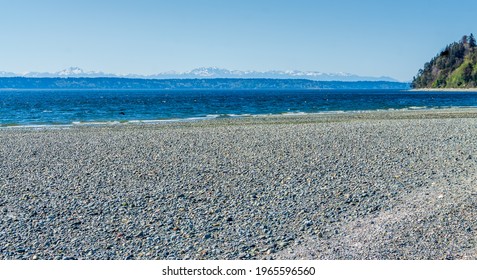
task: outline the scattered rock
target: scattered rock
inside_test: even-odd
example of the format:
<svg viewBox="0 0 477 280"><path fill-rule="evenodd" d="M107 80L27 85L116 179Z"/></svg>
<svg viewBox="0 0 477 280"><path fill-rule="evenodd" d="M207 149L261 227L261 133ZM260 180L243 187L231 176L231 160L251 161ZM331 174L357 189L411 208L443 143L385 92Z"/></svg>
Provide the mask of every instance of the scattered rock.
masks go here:
<svg viewBox="0 0 477 280"><path fill-rule="evenodd" d="M264 118L224 119L206 122L132 126L88 127L54 130L11 129L0 131L0 160L0 176L0 259L180 259L191 258L224 259L298 258L299 248L309 248L308 258L353 259L373 258L384 259L410 259L475 258L475 206L477 197L473 183L477 167L472 157L477 141L477 129L474 118L441 118L442 111L431 119L422 119L424 112L404 112L397 113L381 113L397 118L410 115L409 119L386 120L377 113L310 116L296 118ZM433 208L424 208L426 201L433 204Z"/></svg>

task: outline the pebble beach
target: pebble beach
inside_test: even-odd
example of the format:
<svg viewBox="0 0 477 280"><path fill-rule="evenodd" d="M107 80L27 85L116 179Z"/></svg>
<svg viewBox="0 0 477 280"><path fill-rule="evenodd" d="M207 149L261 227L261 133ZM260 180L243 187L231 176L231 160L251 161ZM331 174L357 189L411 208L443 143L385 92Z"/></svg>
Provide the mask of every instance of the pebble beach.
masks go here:
<svg viewBox="0 0 477 280"><path fill-rule="evenodd" d="M0 128L0 259L307 259L477 259L477 109L452 110L405 111L257 117L157 124L140 124L38 129L28 128Z"/></svg>

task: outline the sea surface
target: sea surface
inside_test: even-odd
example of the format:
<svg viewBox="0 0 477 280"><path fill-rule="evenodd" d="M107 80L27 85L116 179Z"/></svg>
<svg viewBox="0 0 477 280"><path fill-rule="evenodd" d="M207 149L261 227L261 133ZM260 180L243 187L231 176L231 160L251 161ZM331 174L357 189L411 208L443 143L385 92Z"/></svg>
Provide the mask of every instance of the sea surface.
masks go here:
<svg viewBox="0 0 477 280"><path fill-rule="evenodd" d="M477 107L477 92L432 92L381 90L236 90L127 90L0 90L0 127L25 126L40 126L103 125L144 122L194 121L203 119L249 117L263 115L286 114L340 113L380 110L429 110L443 108Z"/></svg>

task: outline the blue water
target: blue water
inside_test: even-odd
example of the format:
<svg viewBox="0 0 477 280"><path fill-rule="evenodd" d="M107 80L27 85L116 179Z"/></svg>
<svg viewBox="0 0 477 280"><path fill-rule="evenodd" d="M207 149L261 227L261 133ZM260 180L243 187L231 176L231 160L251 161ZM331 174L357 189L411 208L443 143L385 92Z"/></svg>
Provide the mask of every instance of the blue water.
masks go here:
<svg viewBox="0 0 477 280"><path fill-rule="evenodd" d="M235 90L162 91L154 90L0 90L0 126L37 125L66 125L84 123L93 123L183 120L247 116L270 114L336 112L401 109L431 109L455 107L477 107L477 93L461 92L419 92L383 90L299 90L295 91Z"/></svg>

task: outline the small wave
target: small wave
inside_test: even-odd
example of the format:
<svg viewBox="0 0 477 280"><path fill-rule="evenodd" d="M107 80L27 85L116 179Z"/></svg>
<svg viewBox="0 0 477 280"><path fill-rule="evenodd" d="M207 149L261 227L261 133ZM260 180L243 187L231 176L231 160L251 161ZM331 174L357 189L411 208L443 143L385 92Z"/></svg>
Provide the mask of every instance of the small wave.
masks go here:
<svg viewBox="0 0 477 280"><path fill-rule="evenodd" d="M103 121L105 122L97 121L92 121L90 122L86 121L84 122L80 121L76 121L71 123L73 124L71 125L78 126L101 126L118 125L122 123L118 121Z"/></svg>
<svg viewBox="0 0 477 280"><path fill-rule="evenodd" d="M0 125L0 129L68 129L72 127L74 125L70 124L7 124L5 125Z"/></svg>
<svg viewBox="0 0 477 280"><path fill-rule="evenodd" d="M126 123L133 124L156 124L163 123L174 122L178 122L182 120L180 119L162 119L160 120L131 120L126 122Z"/></svg>
<svg viewBox="0 0 477 280"><path fill-rule="evenodd" d="M227 114L227 116L231 118L235 118L248 117L254 116L256 115L248 114Z"/></svg>
<svg viewBox="0 0 477 280"><path fill-rule="evenodd" d="M387 109L387 111L424 111L433 110L452 109L458 109L473 108L477 108L476 106L411 106L407 107L399 109Z"/></svg>
<svg viewBox="0 0 477 280"><path fill-rule="evenodd" d="M318 115L322 115L339 114L344 114L352 112L350 111L335 110L333 111L326 111L316 112L308 113L306 114Z"/></svg>
<svg viewBox="0 0 477 280"><path fill-rule="evenodd" d="M204 117L197 117L181 118L167 119L147 120L130 120L125 123L134 124L158 124L163 123L178 122L197 121L214 119L220 117L220 115L207 115Z"/></svg>
<svg viewBox="0 0 477 280"><path fill-rule="evenodd" d="M411 106L406 108L409 110L425 110L431 108L427 106Z"/></svg>
<svg viewBox="0 0 477 280"><path fill-rule="evenodd" d="M304 112L287 112L283 113L280 115L290 116L294 116L305 115L308 113Z"/></svg>

